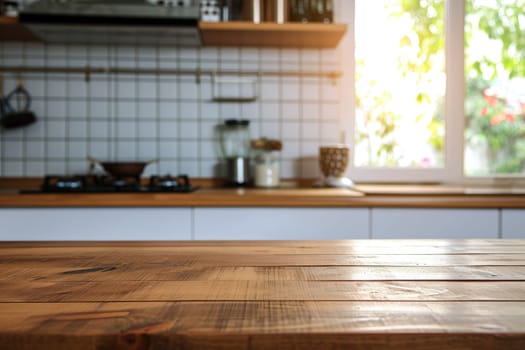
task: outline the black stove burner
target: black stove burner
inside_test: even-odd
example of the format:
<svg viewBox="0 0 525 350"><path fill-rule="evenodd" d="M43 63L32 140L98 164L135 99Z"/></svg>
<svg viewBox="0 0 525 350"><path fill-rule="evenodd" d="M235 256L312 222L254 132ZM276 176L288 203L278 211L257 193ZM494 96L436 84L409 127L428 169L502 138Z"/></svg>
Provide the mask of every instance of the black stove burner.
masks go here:
<svg viewBox="0 0 525 350"><path fill-rule="evenodd" d="M169 175L163 176L150 176L149 188L151 192L191 192L191 186L187 175L180 175L176 177L173 177Z"/></svg>
<svg viewBox="0 0 525 350"><path fill-rule="evenodd" d="M173 176L169 175L159 176L151 176L147 185L143 185L140 177L129 176L123 177L118 177L106 175L79 175L71 176L49 175L44 178L39 190L20 191L23 193L111 193L115 192L138 193L169 192L186 193L195 191L197 187L192 187L188 175L183 175Z"/></svg>
<svg viewBox="0 0 525 350"><path fill-rule="evenodd" d="M104 190L104 192L140 192L142 189L140 177L128 176L114 177L116 176L103 175L99 176L87 175L88 183L87 189L90 188Z"/></svg>
<svg viewBox="0 0 525 350"><path fill-rule="evenodd" d="M80 192L86 187L85 176L73 176L69 177L65 176L46 176L41 187L42 191L49 192Z"/></svg>

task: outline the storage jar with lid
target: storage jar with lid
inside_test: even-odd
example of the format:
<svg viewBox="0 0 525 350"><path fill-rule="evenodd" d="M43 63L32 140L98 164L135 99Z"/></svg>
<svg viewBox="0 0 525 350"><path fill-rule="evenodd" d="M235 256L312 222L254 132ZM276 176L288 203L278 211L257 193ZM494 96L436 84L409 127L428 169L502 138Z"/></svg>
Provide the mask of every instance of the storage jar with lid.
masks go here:
<svg viewBox="0 0 525 350"><path fill-rule="evenodd" d="M258 154L255 158L255 187L278 187L280 183L280 176L279 155L279 151L265 151Z"/></svg>

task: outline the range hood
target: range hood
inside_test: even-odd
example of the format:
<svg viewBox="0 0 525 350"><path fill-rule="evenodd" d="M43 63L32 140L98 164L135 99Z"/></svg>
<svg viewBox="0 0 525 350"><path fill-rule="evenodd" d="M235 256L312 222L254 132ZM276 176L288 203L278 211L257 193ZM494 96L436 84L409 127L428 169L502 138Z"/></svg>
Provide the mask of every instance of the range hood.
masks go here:
<svg viewBox="0 0 525 350"><path fill-rule="evenodd" d="M201 42L198 28L199 8L193 0L181 1L115 0L111 1L91 0L36 0L20 11L19 18L20 22L26 25L34 34L45 42L58 43L103 44L156 45L198 46Z"/></svg>

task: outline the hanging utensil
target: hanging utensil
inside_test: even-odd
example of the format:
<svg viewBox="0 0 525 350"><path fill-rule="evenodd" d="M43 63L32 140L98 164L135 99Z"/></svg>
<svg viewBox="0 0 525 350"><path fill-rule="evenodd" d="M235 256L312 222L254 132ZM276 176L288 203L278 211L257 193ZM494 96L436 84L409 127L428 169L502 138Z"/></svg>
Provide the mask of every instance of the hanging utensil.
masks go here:
<svg viewBox="0 0 525 350"><path fill-rule="evenodd" d="M0 75L0 119L5 115L9 114L14 112L12 108L9 104L6 97L4 96L3 83L3 76Z"/></svg>
<svg viewBox="0 0 525 350"><path fill-rule="evenodd" d="M22 79L20 79L17 87L4 98L2 98L2 115L0 123L4 129L9 129L26 126L36 122L36 117L34 113L29 110L31 99L29 92L24 87Z"/></svg>

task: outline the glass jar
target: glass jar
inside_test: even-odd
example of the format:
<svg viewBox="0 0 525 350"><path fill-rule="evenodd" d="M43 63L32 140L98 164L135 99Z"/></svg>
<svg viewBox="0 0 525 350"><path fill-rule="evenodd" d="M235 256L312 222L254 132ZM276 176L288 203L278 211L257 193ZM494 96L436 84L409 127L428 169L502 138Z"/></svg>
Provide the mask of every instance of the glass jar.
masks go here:
<svg viewBox="0 0 525 350"><path fill-rule="evenodd" d="M219 126L220 136L220 146L225 162L226 184L236 186L242 186L247 185L250 181L250 166L251 154L250 141L249 120L242 120L228 119L224 124Z"/></svg>
<svg viewBox="0 0 525 350"><path fill-rule="evenodd" d="M280 183L280 175L279 156L278 152L263 152L259 154L255 157L255 187L278 187Z"/></svg>
<svg viewBox="0 0 525 350"><path fill-rule="evenodd" d="M250 139L249 120L243 120L229 119L222 125L220 125L220 146L223 157L227 158L248 157L250 150Z"/></svg>

